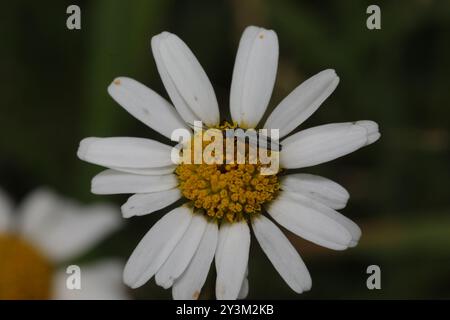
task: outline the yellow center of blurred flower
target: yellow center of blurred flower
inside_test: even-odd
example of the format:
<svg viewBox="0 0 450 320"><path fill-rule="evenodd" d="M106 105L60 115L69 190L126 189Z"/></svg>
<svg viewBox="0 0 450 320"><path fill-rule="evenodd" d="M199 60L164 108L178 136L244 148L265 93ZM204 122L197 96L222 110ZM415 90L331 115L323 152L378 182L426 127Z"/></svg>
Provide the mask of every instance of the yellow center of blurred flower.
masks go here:
<svg viewBox="0 0 450 320"><path fill-rule="evenodd" d="M9 299L49 299L50 293L52 267L48 260L38 251L32 245L17 237L12 235L0 234L0 300Z"/></svg>
<svg viewBox="0 0 450 320"><path fill-rule="evenodd" d="M276 174L270 175L263 175L259 173L263 166L259 161L255 164L249 164L248 161L244 164L208 164L204 163L198 164L187 164L183 163L178 166L175 171L179 180L179 187L184 197L190 200L192 205L198 209L203 209L202 212L211 218L219 220L225 219L229 222L233 222L251 218L252 215L259 214L262 209L262 205L274 199L276 196L280 187L278 176ZM220 130L225 130L228 128L234 128L237 126L226 123L216 128ZM203 142L203 151L208 144L210 142ZM250 155L245 155L247 161ZM249 147L247 144L246 148L247 152Z"/></svg>

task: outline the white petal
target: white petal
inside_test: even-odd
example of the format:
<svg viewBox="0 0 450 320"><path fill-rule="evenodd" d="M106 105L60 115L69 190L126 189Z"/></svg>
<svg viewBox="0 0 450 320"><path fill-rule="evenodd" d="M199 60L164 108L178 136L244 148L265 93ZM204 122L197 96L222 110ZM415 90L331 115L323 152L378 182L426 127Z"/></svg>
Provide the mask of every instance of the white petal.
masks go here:
<svg viewBox="0 0 450 320"><path fill-rule="evenodd" d="M283 190L300 193L328 206L337 210L345 207L350 196L347 190L335 182L326 178L320 176L309 174L290 174L281 178L281 186Z"/></svg>
<svg viewBox="0 0 450 320"><path fill-rule="evenodd" d="M61 269L56 272L53 278L52 287L52 298L58 300L124 300L129 299L126 287L123 285L122 278L123 263L115 260L105 260L94 264L80 265L81 277L81 289L68 289L66 282L70 274L66 273L66 269Z"/></svg>
<svg viewBox="0 0 450 320"><path fill-rule="evenodd" d="M11 201L7 194L0 189L0 232L7 232L11 230L13 226L12 205Z"/></svg>
<svg viewBox="0 0 450 320"><path fill-rule="evenodd" d="M175 35L167 32L164 32L152 38L152 48L157 67L163 82L172 101L183 119L192 125L196 121L201 120L208 126L213 126L218 124L220 120L219 110L217 100L212 86L205 72L194 55L184 42Z"/></svg>
<svg viewBox="0 0 450 320"><path fill-rule="evenodd" d="M172 189L178 185L178 180L174 174L149 176L151 175L139 175L117 171L110 169L103 171L97 175L92 179L91 188L92 193L97 194L115 194L138 193L150 193Z"/></svg>
<svg viewBox="0 0 450 320"><path fill-rule="evenodd" d="M172 286L173 282L182 274L189 264L197 249L206 227L207 221L203 215L195 214L187 230L177 245L168 258L156 274L155 279L156 283L166 289Z"/></svg>
<svg viewBox="0 0 450 320"><path fill-rule="evenodd" d="M181 191L177 188L167 190L158 192L140 194L136 194L130 197L126 203L121 207L122 213L124 218L129 218L133 216L140 216L154 212L164 208L169 205L181 198Z"/></svg>
<svg viewBox="0 0 450 320"><path fill-rule="evenodd" d="M150 229L137 246L130 257L125 267L123 277L125 283L133 288L139 287L146 283L159 269L167 259L182 237L189 225L193 215L190 209L183 206L175 209L165 215Z"/></svg>
<svg viewBox="0 0 450 320"><path fill-rule="evenodd" d="M255 128L263 115L271 98L276 76L278 60L278 41L276 33L271 30L251 26L246 28L241 38L236 58L233 74L230 95L230 110L233 121L236 121L242 128Z"/></svg>
<svg viewBox="0 0 450 320"><path fill-rule="evenodd" d="M267 218L261 215L252 219L252 226L256 237L261 247L267 256L281 276L289 286L293 290L297 293L301 293L304 291L310 290L312 283L310 275L306 267L299 254L279 228Z"/></svg>
<svg viewBox="0 0 450 320"><path fill-rule="evenodd" d="M57 262L66 260L77 256L85 252L119 227L122 221L116 208L105 204L98 204L83 207L68 200L57 197L56 195L45 189L34 191L23 203L20 209L20 216L21 218L19 228L24 237L36 245L45 254L53 261Z"/></svg>
<svg viewBox="0 0 450 320"><path fill-rule="evenodd" d="M173 131L180 128L184 128L189 129L180 117L172 105L154 91L140 83L130 78L124 77L119 77L112 82L108 88L109 93L117 103L118 103L132 115L146 125L170 139Z"/></svg>
<svg viewBox="0 0 450 320"><path fill-rule="evenodd" d="M238 295L238 299L244 299L248 296L249 290L248 272L248 267L247 265L245 276Z"/></svg>
<svg viewBox="0 0 450 320"><path fill-rule="evenodd" d="M340 213L332 209L325 205L310 198L306 198L302 195L297 193L283 191L286 195L295 201L302 202L306 205L319 211L323 214L334 220L338 223L342 225L350 234L352 238L351 242L349 243L349 247L353 247L356 246L361 236L361 230L358 225L351 220Z"/></svg>
<svg viewBox="0 0 450 320"><path fill-rule="evenodd" d="M220 300L229 300L237 298L243 282L248 262L250 243L250 234L248 224L244 221L229 224L227 223L221 225L219 233L219 240L216 253L216 268L217 272L216 289L216 298Z"/></svg>
<svg viewBox="0 0 450 320"><path fill-rule="evenodd" d="M244 299L248 296L249 290L249 283L248 278L245 278L242 284L240 291L238 295L238 299Z"/></svg>
<svg viewBox="0 0 450 320"><path fill-rule="evenodd" d="M360 120L362 121L357 121L357 124L364 127L367 131L367 143L366 145L376 142L380 137L379 128L377 123L369 120Z"/></svg>
<svg viewBox="0 0 450 320"><path fill-rule="evenodd" d="M202 119L197 115L196 115L181 95L178 90L176 86L168 72L163 60L160 52L160 48L161 40L170 34L167 32L162 32L160 35L154 36L151 40L151 45L153 54L157 67L159 73L164 85L166 90L170 97L175 107L182 118L188 123L193 124L193 122Z"/></svg>
<svg viewBox="0 0 450 320"><path fill-rule="evenodd" d="M281 138L287 135L312 115L336 88L339 82L339 78L333 69L327 69L306 80L287 96L274 110L270 115L265 123L264 128L271 129L279 129L280 137Z"/></svg>
<svg viewBox="0 0 450 320"><path fill-rule="evenodd" d="M18 209L18 219L19 217L18 225L19 231L25 234L31 234L36 233L40 229L44 230L42 233L45 233L46 229L50 226L46 224L46 221L52 221L54 216L61 207L64 207L64 203L62 199L57 197L52 191L44 188L41 188L34 191L24 199ZM67 206L73 206L74 204L70 202L66 202Z"/></svg>
<svg viewBox="0 0 450 320"><path fill-rule="evenodd" d="M213 222L208 222L199 245L189 265L180 278L176 280L173 286L172 291L173 298L179 300L185 300L198 299L201 290L206 280L216 248L218 236L218 230L217 223Z"/></svg>
<svg viewBox="0 0 450 320"><path fill-rule="evenodd" d="M345 228L350 234L352 239L348 246L352 247L356 246L361 236L361 230L358 225L348 218L340 213L319 202L315 201L314 199L306 198L302 195L295 193L283 191L289 197L295 201L303 202L306 205L319 211L323 214L334 220Z"/></svg>
<svg viewBox="0 0 450 320"><path fill-rule="evenodd" d="M360 148L376 141L379 137L378 128L377 124L371 121L357 121L359 122L336 123L318 126L301 131L287 138L282 141L281 162L282 167L287 168L299 168L311 166L336 159Z"/></svg>
<svg viewBox="0 0 450 320"><path fill-rule="evenodd" d="M319 245L328 248L336 250L343 250L349 247L354 240L351 232L346 225L341 223L341 218L338 218L339 213L298 193L293 194L287 191L282 191L276 199L269 204L266 209L273 218L282 226L301 237Z"/></svg>
<svg viewBox="0 0 450 320"><path fill-rule="evenodd" d="M176 165L170 165L168 166L157 167L147 168L136 168L116 167L111 167L111 169L124 172L137 174L138 175L165 175L171 173L173 173L176 168Z"/></svg>
<svg viewBox="0 0 450 320"><path fill-rule="evenodd" d="M80 144L77 154L80 159L95 164L113 168L117 167L130 168L136 168L138 169L160 167L173 165L170 155L172 147L153 140L141 138L118 137L106 138L96 138L92 137L83 139Z"/></svg>

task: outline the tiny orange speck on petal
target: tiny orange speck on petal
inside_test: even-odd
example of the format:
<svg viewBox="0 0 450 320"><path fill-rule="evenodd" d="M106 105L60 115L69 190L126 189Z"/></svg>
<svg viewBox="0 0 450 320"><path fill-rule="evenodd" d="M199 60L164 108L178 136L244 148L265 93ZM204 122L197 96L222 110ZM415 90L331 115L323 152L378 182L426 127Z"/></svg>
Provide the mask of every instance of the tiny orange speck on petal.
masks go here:
<svg viewBox="0 0 450 320"><path fill-rule="evenodd" d="M199 298L200 292L199 291L195 291L192 297L193 297L194 300L197 300Z"/></svg>

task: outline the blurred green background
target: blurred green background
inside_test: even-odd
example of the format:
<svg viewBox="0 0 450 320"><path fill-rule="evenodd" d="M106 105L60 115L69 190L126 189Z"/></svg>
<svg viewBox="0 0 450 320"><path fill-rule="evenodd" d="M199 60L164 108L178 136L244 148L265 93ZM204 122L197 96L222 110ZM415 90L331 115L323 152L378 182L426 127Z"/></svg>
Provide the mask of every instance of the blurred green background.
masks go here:
<svg viewBox="0 0 450 320"><path fill-rule="evenodd" d="M346 187L351 195L348 207L341 212L362 226L363 235L358 247L342 252L335 252L306 242L288 233L311 272L314 287L308 293L297 295L290 290L273 268L256 243L252 244L250 262L250 298L371 298L450 298L450 207L449 194L450 42L450 1L415 0L391 1L237 1L146 1L142 0L124 1L99 0L95 1L11 1L2 6L0 22L1 38L0 185L18 201L37 186L46 185L65 195L87 202L110 201L121 205L127 196L95 196L90 193L90 178L102 169L82 162L75 157L79 141L86 136L134 136L165 140L161 136L134 119L108 96L106 89L115 76L128 76L136 79L167 97L157 72L150 50L150 37L164 30L174 32L186 42L198 58L213 83L223 113L229 118L228 97L234 60L241 32L248 25L253 24L276 30L280 44L280 56L277 80L270 106L274 106L303 80L326 68L335 68L342 81L336 91L301 128L324 123L370 119L379 123L382 137L376 144L333 162L304 170L331 178ZM78 260L87 261L102 256L120 256L125 260L148 229L162 215L162 211L151 215L129 219L125 228L102 243L93 251ZM132 293L135 298L155 299L172 297L170 292L156 286L153 281ZM381 6L382 30L366 29L366 8L370 3ZM66 29L66 7L75 3L81 7L82 30ZM372 264L381 266L382 290L366 289L366 267ZM214 277L212 271L201 297L209 298L213 295Z"/></svg>

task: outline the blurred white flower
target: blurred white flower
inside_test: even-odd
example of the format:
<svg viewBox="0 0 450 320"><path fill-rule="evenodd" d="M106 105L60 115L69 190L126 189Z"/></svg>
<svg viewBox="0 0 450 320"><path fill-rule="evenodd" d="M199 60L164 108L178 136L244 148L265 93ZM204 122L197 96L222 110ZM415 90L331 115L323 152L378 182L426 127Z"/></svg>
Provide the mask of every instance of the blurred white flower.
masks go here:
<svg viewBox="0 0 450 320"><path fill-rule="evenodd" d="M174 164L170 161L171 146L153 140L140 138L117 137L113 138L87 138L81 142L78 154L80 159L109 168L92 179L92 192L98 194L136 193L121 207L124 217L139 216L157 211L182 198L189 200L187 204L173 210L160 219L143 238L131 256L124 270L124 280L132 288L140 287L155 275L156 283L165 288L172 287L173 298L189 299L198 298L214 256L217 274L216 293L217 299L234 299L247 296L248 291L247 273L250 243L250 223L261 247L286 283L298 294L311 288L311 280L308 270L297 252L277 226L263 214L263 207L275 221L292 232L319 245L336 250L342 250L357 245L361 232L357 225L336 211L345 207L349 196L348 192L338 184L325 178L308 174L296 174L265 176L260 174L261 165ZM152 38L152 50L160 76L174 106L152 90L134 80L124 77L116 78L107 90L111 96L132 115L156 131L170 139L173 131L201 121L209 127L224 129L232 127L256 128L267 108L275 82L278 60L278 39L274 31L256 27L248 27L241 38L234 69L230 95L230 108L233 124L221 123L218 105L213 88L205 72L185 43L174 34L164 32ZM321 125L292 134L281 141L280 164L283 169L303 168L333 160L375 142L380 136L377 124L371 120ZM287 136L317 110L338 85L339 79L334 70L327 69L321 72L301 84L276 107L262 127L269 129L278 129L281 137Z"/></svg>
<svg viewBox="0 0 450 320"><path fill-rule="evenodd" d="M127 299L127 294L121 278L123 264L118 261L111 259L79 266L81 270L81 289L67 289L66 282L70 274L66 273L67 261L84 253L108 235L120 227L121 220L117 209L110 205L102 204L83 206L70 200L59 197L47 189L39 189L28 196L15 212L8 196L0 190L0 299Z"/></svg>

